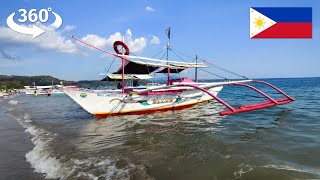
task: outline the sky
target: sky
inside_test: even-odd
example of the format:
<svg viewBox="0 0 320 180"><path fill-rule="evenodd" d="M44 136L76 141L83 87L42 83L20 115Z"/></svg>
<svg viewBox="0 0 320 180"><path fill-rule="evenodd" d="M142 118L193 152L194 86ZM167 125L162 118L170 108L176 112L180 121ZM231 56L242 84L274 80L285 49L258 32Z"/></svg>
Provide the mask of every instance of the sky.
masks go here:
<svg viewBox="0 0 320 180"><path fill-rule="evenodd" d="M252 78L310 77L320 77L320 0L210 0L190 1L146 0L98 1L70 0L66 1L56 0L1 0L0 5L0 74L9 75L49 75L66 80L96 80L101 78L101 74L110 66L114 58L103 53L89 48L66 36L69 33L100 48L113 52L112 45L114 41L121 40L123 36L130 49L135 55L151 57L165 48L168 40L165 30L171 26L171 48L188 56L187 60L192 60L197 53L200 58L237 73ZM249 23L250 7L313 7L313 39L250 39L249 34L250 28ZM19 9L45 9L50 8L61 16L63 23L60 28L55 29L50 26L55 20L53 14L49 13L49 20L45 23L34 23L47 32L33 39L31 35L26 35L15 32L7 26L6 19L11 13L16 12L15 20L18 24ZM116 59L110 68L110 72L117 70L122 62ZM200 71L199 79L211 79L217 77ZM232 78L228 75L214 68L208 68L211 72ZM190 69L179 76L193 77L195 72ZM169 59L176 60L181 60L172 53ZM23 25L31 27L33 23L28 22Z"/></svg>

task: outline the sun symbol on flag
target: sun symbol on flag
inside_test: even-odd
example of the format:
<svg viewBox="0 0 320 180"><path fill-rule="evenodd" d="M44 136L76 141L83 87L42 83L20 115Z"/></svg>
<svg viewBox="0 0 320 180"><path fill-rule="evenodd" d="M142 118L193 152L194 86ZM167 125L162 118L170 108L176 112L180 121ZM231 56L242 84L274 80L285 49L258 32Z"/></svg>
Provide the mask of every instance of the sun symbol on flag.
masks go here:
<svg viewBox="0 0 320 180"><path fill-rule="evenodd" d="M264 21L264 18L263 18L257 17L259 18L255 18L255 23L254 21L255 27L260 29L261 28L265 26L263 25L267 22Z"/></svg>

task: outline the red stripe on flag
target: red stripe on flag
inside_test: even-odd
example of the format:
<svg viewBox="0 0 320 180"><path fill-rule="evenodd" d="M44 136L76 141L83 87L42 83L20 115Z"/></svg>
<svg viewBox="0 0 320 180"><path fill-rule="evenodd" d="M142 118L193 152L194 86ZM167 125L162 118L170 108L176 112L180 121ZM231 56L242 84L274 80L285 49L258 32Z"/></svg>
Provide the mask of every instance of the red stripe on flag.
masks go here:
<svg viewBox="0 0 320 180"><path fill-rule="evenodd" d="M253 38L312 38L312 23L276 23L276 24L272 26L258 34L252 37Z"/></svg>

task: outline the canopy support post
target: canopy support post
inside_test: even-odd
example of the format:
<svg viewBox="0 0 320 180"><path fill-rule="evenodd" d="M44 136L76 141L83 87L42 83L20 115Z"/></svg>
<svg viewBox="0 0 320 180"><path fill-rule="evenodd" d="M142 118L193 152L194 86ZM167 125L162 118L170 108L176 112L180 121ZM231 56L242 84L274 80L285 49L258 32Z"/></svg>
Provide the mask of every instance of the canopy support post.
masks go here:
<svg viewBox="0 0 320 180"><path fill-rule="evenodd" d="M167 60L168 61L169 61L169 57L170 45L170 36L171 32L169 31L171 31L171 27L169 27L166 31L168 37L167 52L167 58L166 56ZM170 85L170 67L168 66L167 71L168 69L167 74L167 85ZM167 66L168 64L169 66L169 62L167 62Z"/></svg>
<svg viewBox="0 0 320 180"><path fill-rule="evenodd" d="M124 94L125 83L124 80L124 69L125 59L124 58L120 58L122 59L122 94Z"/></svg>
<svg viewBox="0 0 320 180"><path fill-rule="evenodd" d="M167 74L167 85L170 85L170 68L168 65L167 71L168 69ZM167 61L169 58L169 45L168 43L167 50ZM168 62L167 64L169 64Z"/></svg>
<svg viewBox="0 0 320 180"><path fill-rule="evenodd" d="M198 69L196 66L195 71L195 82L198 82ZM196 63L198 63L198 54L196 54Z"/></svg>

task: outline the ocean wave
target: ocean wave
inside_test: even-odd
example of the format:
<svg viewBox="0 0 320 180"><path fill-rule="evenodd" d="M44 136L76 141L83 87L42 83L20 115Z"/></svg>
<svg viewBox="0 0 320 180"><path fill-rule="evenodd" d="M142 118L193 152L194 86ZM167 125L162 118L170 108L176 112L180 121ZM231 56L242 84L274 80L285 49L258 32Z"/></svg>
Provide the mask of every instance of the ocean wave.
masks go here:
<svg viewBox="0 0 320 180"><path fill-rule="evenodd" d="M76 164L77 168L75 172L74 173L76 178L80 178L94 179L92 180L99 179L132 179L131 175L138 175L142 177L144 178L142 179L152 179L146 173L145 167L141 165L135 165L131 163L129 163L124 160L111 160L108 156L108 158L101 157L105 160L101 160L92 157L85 160L77 160L79 159L74 160L74 164ZM124 166L122 167L117 167L119 166Z"/></svg>
<svg viewBox="0 0 320 180"><path fill-rule="evenodd" d="M15 100L11 100L7 103L14 105L16 105L20 102Z"/></svg>
<svg viewBox="0 0 320 180"><path fill-rule="evenodd" d="M23 118L15 118L25 129L25 131L31 135L31 140L35 147L25 155L26 159L34 169L35 172L43 174L46 179L55 179L82 178L95 180L99 178L106 179L130 179L132 175L136 176L138 174L144 178L142 179L152 179L147 174L144 165L136 165L121 159L117 159L113 160L109 157L91 157L82 159L77 157L72 157L72 154L60 154L55 152L51 145L58 135L38 126L37 124L32 121L29 114L25 112Z"/></svg>
<svg viewBox="0 0 320 180"><path fill-rule="evenodd" d="M234 172L234 176L236 180L237 179L241 178L243 174L247 173L253 170L253 167L249 165L240 164L238 167L240 168L239 170Z"/></svg>
<svg viewBox="0 0 320 180"><path fill-rule="evenodd" d="M299 167L292 165L274 165L270 164L268 165L261 166L259 167L266 168L277 169L282 170L293 171L298 172L307 173L315 175L319 175L320 177L320 173L319 169L307 168L303 167Z"/></svg>
<svg viewBox="0 0 320 180"><path fill-rule="evenodd" d="M55 137L55 135L48 131L44 129L40 128L33 124L29 114L25 113L22 121L17 119L20 124L25 128L26 128L25 132L29 133L32 137L31 138L32 143L35 145L34 148L25 155L26 159L31 165L35 170L35 172L46 174L45 177L49 179L64 178L67 174L67 170L73 170L70 168L66 167L56 158L51 154L49 144Z"/></svg>

